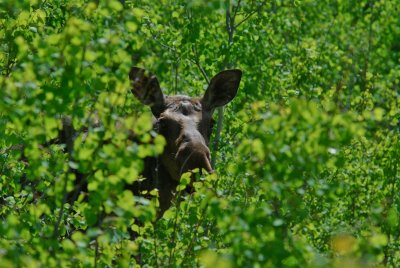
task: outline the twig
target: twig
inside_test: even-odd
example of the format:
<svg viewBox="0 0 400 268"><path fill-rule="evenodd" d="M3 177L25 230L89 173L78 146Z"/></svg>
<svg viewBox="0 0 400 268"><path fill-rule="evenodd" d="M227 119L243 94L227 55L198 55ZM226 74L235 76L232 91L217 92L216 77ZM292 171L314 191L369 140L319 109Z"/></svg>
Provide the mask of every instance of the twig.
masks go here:
<svg viewBox="0 0 400 268"><path fill-rule="evenodd" d="M208 84L210 84L210 81L205 71L199 63L197 63L199 62L195 63L199 69L207 83Z"/></svg>
<svg viewBox="0 0 400 268"><path fill-rule="evenodd" d="M62 219L64 215L64 211L65 205L67 202L68 192L67 194L68 176L69 174L73 173L73 170L71 166L70 167L70 162L73 161L72 152L73 154L73 146L74 142L72 138L70 139L67 138L66 143L66 145L68 153L68 165L69 165L67 173L65 173L63 189L62 191L63 197L62 202L57 221L54 227L54 231L53 235L56 240L59 234L59 229L61 222ZM67 137L72 135L72 133L70 133L71 129L64 129L62 130L66 133L64 135ZM74 108L76 103L73 104ZM72 123L72 118L71 121Z"/></svg>
<svg viewBox="0 0 400 268"><path fill-rule="evenodd" d="M158 245L157 242L158 236L156 231L154 232L156 237L155 236L154 243L154 247L155 263L155 267L159 267L158 260L158 253L157 249Z"/></svg>
<svg viewBox="0 0 400 268"><path fill-rule="evenodd" d="M178 75L179 63L180 59L178 59L174 65L174 69L175 73L174 82L175 86L174 84L174 91L175 95L177 93L178 85Z"/></svg>
<svg viewBox="0 0 400 268"><path fill-rule="evenodd" d="M148 21L145 23L151 34L151 38L155 41L161 46L165 48L174 52L176 52L176 48L169 46L161 42L158 37L160 36L158 35L152 30L152 26L149 24L152 24Z"/></svg>
<svg viewBox="0 0 400 268"><path fill-rule="evenodd" d="M226 0L226 27L228 35L228 44L233 44L233 39L234 33L238 26L239 26L249 19L253 15L257 12L259 12L263 6L268 2L265 0L259 5L257 9L254 10L245 16L239 23L235 24L235 20L238 13L239 7L240 9L241 0L239 0L236 6L233 11L233 16L231 16L230 5L230 0ZM213 144L212 167L214 168L216 160L216 154L218 150L221 133L223 124L224 114L224 108L219 106L218 110L218 116L217 127L215 136ZM229 60L229 52L225 59L226 67L231 68L233 64Z"/></svg>
<svg viewBox="0 0 400 268"><path fill-rule="evenodd" d="M210 81L207 75L207 74L204 69L201 65L199 59L198 53L195 44L192 46L192 50L194 54L194 60L191 61L198 67L198 68L202 74L204 78L207 82L207 84L210 84Z"/></svg>
<svg viewBox="0 0 400 268"><path fill-rule="evenodd" d="M258 8L259 9L254 10L250 13L246 15L244 19L243 19L233 27L237 28L238 27L243 23L248 20L251 16L260 11L262 7L266 4L267 1L263 1Z"/></svg>
<svg viewBox="0 0 400 268"><path fill-rule="evenodd" d="M234 11L233 18L234 19L235 19L241 3L241 0L239 0Z"/></svg>
<svg viewBox="0 0 400 268"><path fill-rule="evenodd" d="M94 268L98 267L97 266L98 261L99 257L99 245L98 238L96 238L95 243L95 253L94 264Z"/></svg>
<svg viewBox="0 0 400 268"><path fill-rule="evenodd" d="M205 214L208 207L208 205L207 203L201 212L200 217L200 218L196 224L195 226L195 230L193 230L193 234L192 238L189 243L190 244L186 246L186 249L183 258L183 259L185 262L188 255L190 250L192 250L194 242L195 242L196 234L197 234L200 227L203 223L205 219Z"/></svg>
<svg viewBox="0 0 400 268"><path fill-rule="evenodd" d="M63 197L61 206L56 223L55 223L53 236L56 240L59 234L59 229L64 212L65 205L67 200L67 190L68 178L69 172L68 172L66 173L65 174L63 189L63 192L62 190ZM69 168L70 170L72 169L70 168Z"/></svg>
<svg viewBox="0 0 400 268"><path fill-rule="evenodd" d="M176 206L175 220L174 223L173 231L172 235L173 235L172 239L171 244L172 245L169 253L168 262L168 267L171 267L171 264L172 258L174 254L174 250L176 246L175 244L177 228L178 228L178 224L177 224L179 216L180 209L179 202ZM182 190L180 190L177 195L177 199L175 200L179 200L180 199Z"/></svg>
<svg viewBox="0 0 400 268"><path fill-rule="evenodd" d="M213 149L211 163L213 169L215 169L216 159L216 154L219 148L219 143L221 135L223 123L224 115L224 107L219 107L218 109L217 107L218 115L217 127L216 131L215 136L213 143Z"/></svg>
<svg viewBox="0 0 400 268"><path fill-rule="evenodd" d="M218 109L217 107L218 115L217 127L216 131L215 136L213 143L213 147L211 163L212 167L215 168L216 160L216 156L219 146L219 142L220 140L223 123L224 115L224 109L223 107L219 107ZM233 36L235 28L234 25L234 21L235 17L231 17L230 8L230 2L229 0L227 1L226 16L226 27L228 34L228 44L231 44L233 41ZM225 60L226 64L229 68L231 64L228 62L228 56L226 56ZM239 6L240 2L239 1L236 11L235 9L235 15Z"/></svg>
<svg viewBox="0 0 400 268"><path fill-rule="evenodd" d="M234 22L235 17L231 17L230 8L230 2L229 0L227 1L228 5L226 11L226 28L228 33L229 43L229 44L232 43L233 39L233 34L235 29Z"/></svg>

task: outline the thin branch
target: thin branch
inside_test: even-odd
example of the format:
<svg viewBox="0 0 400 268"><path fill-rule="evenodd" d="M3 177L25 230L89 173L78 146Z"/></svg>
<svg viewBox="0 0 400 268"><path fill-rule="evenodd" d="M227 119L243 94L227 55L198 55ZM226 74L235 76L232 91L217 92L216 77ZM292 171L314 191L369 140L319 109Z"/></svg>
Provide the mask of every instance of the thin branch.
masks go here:
<svg viewBox="0 0 400 268"><path fill-rule="evenodd" d="M207 75L207 74L204 69L201 65L199 59L199 58L196 47L195 45L192 46L192 50L193 52L195 57L194 58L192 61L198 68L207 82L207 84L210 84L210 80Z"/></svg>
<svg viewBox="0 0 400 268"><path fill-rule="evenodd" d="M196 65L199 69L207 83L208 84L210 84L210 81L205 71L201 65L200 66L199 62L195 62Z"/></svg>
<svg viewBox="0 0 400 268"><path fill-rule="evenodd" d="M172 266L171 265L171 262L175 252L174 251L175 247L176 249L175 240L176 242L178 224L177 224L179 216L180 208L179 203L177 203L176 206L176 210L174 223L172 237L171 245L172 245L169 253L168 262L168 267ZM181 196L182 190L181 190L177 193L177 197L176 200L179 200Z"/></svg>
<svg viewBox="0 0 400 268"><path fill-rule="evenodd" d="M178 62L180 61L177 61L174 65L174 70L175 74L174 79L174 91L175 95L177 93L178 85L178 74L179 64Z"/></svg>
<svg viewBox="0 0 400 268"><path fill-rule="evenodd" d="M159 233L155 232L154 231L155 236L156 236L154 240L154 249L155 263L155 267L159 268L157 267L159 267L159 263L158 260L159 260L157 248L158 248L157 240L159 239L157 234Z"/></svg>
<svg viewBox="0 0 400 268"><path fill-rule="evenodd" d="M65 173L63 189L62 191L63 197L61 207L59 213L57 217L57 221L55 222L53 236L56 239L58 239L60 225L64 215L64 211L65 205L67 201L67 190L68 178L69 172L67 172L68 173ZM69 168L69 170L70 172L71 168Z"/></svg>
<svg viewBox="0 0 400 268"><path fill-rule="evenodd" d="M146 25L148 30L150 31L151 37L157 43L161 46L165 48L174 52L176 52L176 48L169 46L165 44L160 40L159 39L159 35L157 34L152 30L153 28L150 21L146 21L145 24Z"/></svg>
<svg viewBox="0 0 400 268"><path fill-rule="evenodd" d="M94 262L94 266L92 267L96 268L97 266L97 265L99 258L99 247L98 236L95 241L95 251Z"/></svg>
<svg viewBox="0 0 400 268"><path fill-rule="evenodd" d="M218 107L217 109L218 113L218 117L217 126L215 134L215 137L213 141L213 147L211 161L212 168L215 168L216 160L216 155L218 151L219 147L219 141L220 141L223 124L224 116L224 108L222 107ZM226 14L226 27L228 34L228 42L229 46L233 41L233 35L235 30L234 23L234 17L231 17L230 8L230 2L229 0L227 1ZM230 67L229 56L228 58L229 52L226 56L225 61L225 65L229 67ZM235 14L236 12L238 10L235 10Z"/></svg>
<svg viewBox="0 0 400 268"><path fill-rule="evenodd" d="M205 206L201 211L200 218L195 225L195 227L192 233L193 233L192 239L190 240L189 245L186 246L186 249L183 257L183 261L186 261L186 259L188 255L190 250L192 250L196 238L196 234L198 234L198 231L200 227L203 223L205 219L205 215L208 208L208 204L207 202ZM192 197L192 196L193 195L189 196Z"/></svg>
<svg viewBox="0 0 400 268"><path fill-rule="evenodd" d="M192 51L194 55L194 59L188 59L195 64L200 71L205 80L206 80L207 84L210 84L210 79L209 79L207 74L202 66L201 66L199 57L197 47L195 42L192 46ZM190 23L192 23L192 15L189 9L188 11L188 18L190 19Z"/></svg>
<svg viewBox="0 0 400 268"><path fill-rule="evenodd" d="M211 160L211 164L213 169L215 168L216 160L216 155L218 151L219 147L219 141L220 141L223 124L224 114L224 108L222 107L218 107L217 109L218 115L217 126L214 139L213 142L213 147ZM235 17L231 17L230 6L230 2L231 1L227 0L226 13L226 27L228 35L228 45L230 45L233 41L233 36L235 29L234 25L234 21ZM228 62L229 56L228 58L229 53L227 53L225 59L225 65L229 67L230 67L230 63ZM234 14L236 14L239 6L239 2L238 5L236 9Z"/></svg>
<svg viewBox="0 0 400 268"><path fill-rule="evenodd" d="M226 27L229 37L229 44L231 41L231 36L233 36L234 29L233 24L235 23L233 23L230 11L230 1L227 1L228 5L226 9Z"/></svg>
<svg viewBox="0 0 400 268"><path fill-rule="evenodd" d="M240 6L241 2L241 0L238 0L238 2L235 8L234 13L232 19L233 17L233 22L235 19Z"/></svg>
<svg viewBox="0 0 400 268"><path fill-rule="evenodd" d="M219 148L219 141L220 141L223 124L224 114L224 107L219 107L217 108L218 114L217 128L216 130L215 137L213 143L213 149L211 161L212 168L215 169L216 159L216 154Z"/></svg>
<svg viewBox="0 0 400 268"><path fill-rule="evenodd" d="M226 27L228 35L228 43L229 45L233 43L233 39L234 33L238 26L242 25L246 21L257 12L259 12L263 6L267 3L267 0L264 0L256 9L245 16L245 18L235 25L235 20L239 9L241 4L241 0L239 0L236 6L233 10L233 15L232 17L230 5L230 0L226 0ZM218 111L218 116L217 127L214 140L213 142L212 163L211 163L213 168L215 167L216 157L217 152L219 148L219 144L223 125L224 115L224 107L220 107L216 110ZM228 53L225 59L225 67L232 68L232 63L229 59Z"/></svg>
<svg viewBox="0 0 400 268"><path fill-rule="evenodd" d="M263 1L265 2L262 2L260 6L255 10L254 10L250 13L246 15L244 19L237 23L234 27L236 28L238 27L243 23L248 20L251 16L260 11L263 6L267 3L267 1Z"/></svg>

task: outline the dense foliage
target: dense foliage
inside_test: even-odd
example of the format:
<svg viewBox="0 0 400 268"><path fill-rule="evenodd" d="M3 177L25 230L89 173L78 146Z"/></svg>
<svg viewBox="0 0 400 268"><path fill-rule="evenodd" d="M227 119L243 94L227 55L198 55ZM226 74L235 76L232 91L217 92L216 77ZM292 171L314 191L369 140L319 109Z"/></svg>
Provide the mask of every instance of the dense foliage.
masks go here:
<svg viewBox="0 0 400 268"><path fill-rule="evenodd" d="M268 1L235 0L89 1L82 0L16 1L0 1L0 167L0 267L90 267L131 266L274 267L370 267L379 265L393 267L400 266L400 166L397 161L400 157L400 21L398 0ZM219 146L214 146L217 174L199 177L193 184L197 191L190 195L181 192L188 183L188 177L183 177L177 195L181 200L156 222L157 191L150 192L150 200L134 195L123 186L139 179L144 157L159 155L165 140L152 131L151 112L132 96L127 75L132 65L140 66L156 73L166 94L202 95L207 84L207 79L221 70L236 67L244 72L237 98L226 107ZM63 116L71 116L75 129L87 127L88 131L67 148L52 142L57 139ZM78 183L74 170L87 175L88 188L72 205L66 197ZM134 130L139 142L127 140L127 129ZM100 118L101 125L92 124L94 117Z"/></svg>

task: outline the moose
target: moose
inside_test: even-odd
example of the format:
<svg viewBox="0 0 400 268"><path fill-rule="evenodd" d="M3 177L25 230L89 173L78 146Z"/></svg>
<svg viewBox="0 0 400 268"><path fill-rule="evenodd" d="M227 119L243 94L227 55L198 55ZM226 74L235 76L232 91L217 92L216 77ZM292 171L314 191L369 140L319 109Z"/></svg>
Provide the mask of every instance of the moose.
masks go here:
<svg viewBox="0 0 400 268"><path fill-rule="evenodd" d="M166 143L163 153L157 158L147 157L144 161L144 169L141 174L144 180L125 187L132 190L136 196L145 190L159 189L159 205L158 218L171 206L175 190L183 173L197 168L202 169L209 173L214 173L210 157L209 143L214 123L212 116L215 109L228 103L236 96L242 74L240 70L236 69L222 71L212 78L203 97L190 97L185 95L167 96L162 93L158 79L152 74L138 67L132 67L129 73L132 94L142 103L149 106L154 116L153 124L158 133L164 136ZM71 156L77 134L87 131L87 129L75 130L70 117L63 117L61 130L58 138L48 144L64 144L67 152ZM81 191L87 189L86 175L81 173L77 170L73 170L77 178L74 190L67 195L68 202L73 203ZM22 158L24 162L24 145L16 145L9 149L16 149L21 151Z"/></svg>
<svg viewBox="0 0 400 268"><path fill-rule="evenodd" d="M150 106L154 119L154 128L166 139L166 145L163 152L158 159L146 159L143 174L147 179L146 189L155 188L159 190L160 216L170 207L174 192L182 174L195 168L203 169L209 173L214 173L210 157L209 143L214 123L212 116L215 109L227 104L236 96L242 75L241 71L237 69L221 71L211 79L203 97L190 97L185 95L167 96L163 94L158 80L155 75L148 73L143 69L134 66L130 71L129 76L132 87L131 91L141 103Z"/></svg>

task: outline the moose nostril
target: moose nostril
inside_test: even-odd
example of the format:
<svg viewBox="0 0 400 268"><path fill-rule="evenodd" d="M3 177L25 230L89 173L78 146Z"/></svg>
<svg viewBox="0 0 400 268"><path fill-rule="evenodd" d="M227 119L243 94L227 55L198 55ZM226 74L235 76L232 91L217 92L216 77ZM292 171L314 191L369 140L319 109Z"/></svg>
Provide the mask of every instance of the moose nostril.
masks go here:
<svg viewBox="0 0 400 268"><path fill-rule="evenodd" d="M190 142L190 140L189 135L185 134L182 134L181 139L181 141L187 143L185 142Z"/></svg>
<svg viewBox="0 0 400 268"><path fill-rule="evenodd" d="M191 112L192 104L190 103L181 103L180 107L181 109L182 114L185 115L189 115Z"/></svg>

